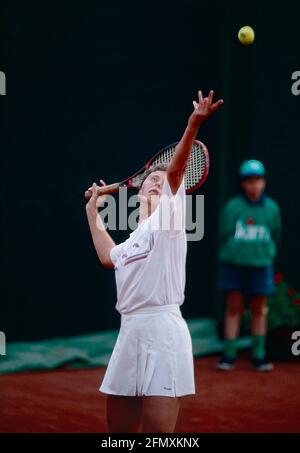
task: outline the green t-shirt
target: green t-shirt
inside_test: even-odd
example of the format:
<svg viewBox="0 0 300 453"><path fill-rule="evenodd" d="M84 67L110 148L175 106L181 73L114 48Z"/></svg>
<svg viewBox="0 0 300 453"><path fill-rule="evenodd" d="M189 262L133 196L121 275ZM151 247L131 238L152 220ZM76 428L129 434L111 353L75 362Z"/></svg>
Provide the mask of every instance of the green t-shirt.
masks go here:
<svg viewBox="0 0 300 453"><path fill-rule="evenodd" d="M227 262L240 265L259 266L268 266L272 264L277 252L277 247L281 234L281 215L279 206L272 198L263 195L259 202L252 202L242 195L239 195L230 199L225 205L222 210L220 228L220 249L219 256L221 261Z"/></svg>

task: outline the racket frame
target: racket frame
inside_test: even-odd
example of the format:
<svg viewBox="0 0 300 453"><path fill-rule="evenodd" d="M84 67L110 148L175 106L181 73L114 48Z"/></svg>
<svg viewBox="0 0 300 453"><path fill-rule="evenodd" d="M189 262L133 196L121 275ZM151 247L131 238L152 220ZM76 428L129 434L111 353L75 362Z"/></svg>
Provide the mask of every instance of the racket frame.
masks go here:
<svg viewBox="0 0 300 453"><path fill-rule="evenodd" d="M138 187L131 182L138 176L142 174L150 168L153 162L157 157L165 151L170 148L175 148L179 142L175 142L170 144L159 151L139 170L131 176L120 182L119 183L115 183L98 188L98 196L115 193L122 189L127 188L133 188L138 189ZM191 193L198 189L206 180L209 172L210 162L209 153L207 148L205 144L198 140L194 140L194 143L200 146L205 156L206 165L205 166L204 172L198 183L192 187L186 190L187 194ZM85 197L88 198L91 192L89 190L85 192Z"/></svg>

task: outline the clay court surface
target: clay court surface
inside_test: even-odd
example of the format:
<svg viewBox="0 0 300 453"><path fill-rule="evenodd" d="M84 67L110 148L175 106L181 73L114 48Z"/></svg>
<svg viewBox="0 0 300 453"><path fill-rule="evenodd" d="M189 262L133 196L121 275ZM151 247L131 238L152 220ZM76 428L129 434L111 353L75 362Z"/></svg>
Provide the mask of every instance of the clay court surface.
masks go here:
<svg viewBox="0 0 300 453"><path fill-rule="evenodd" d="M239 359L235 372L221 372L214 369L217 357L208 357L195 360L195 366L197 395L184 398L175 432L195 432L200 433L231 432L300 432L300 394L299 390L300 374L300 362L276 362L273 373L257 373L250 368L247 353ZM97 391L105 369L58 370L47 372L22 373L0 377L0 432L45 433L107 432L105 418L105 395Z"/></svg>

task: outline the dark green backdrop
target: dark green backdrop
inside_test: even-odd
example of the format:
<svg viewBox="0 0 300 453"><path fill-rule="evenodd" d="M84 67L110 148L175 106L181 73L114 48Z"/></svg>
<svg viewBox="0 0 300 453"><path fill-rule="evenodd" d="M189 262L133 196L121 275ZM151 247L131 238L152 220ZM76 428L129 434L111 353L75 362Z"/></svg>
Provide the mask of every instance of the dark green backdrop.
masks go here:
<svg viewBox="0 0 300 453"><path fill-rule="evenodd" d="M293 4L251 2L237 6L230 2L203 2L194 0L153 2L95 1L27 2L7 0L1 2L1 70L7 74L7 95L1 97L1 294L0 329L5 332L9 341L78 334L119 326L119 316L115 309L114 273L100 267L89 235L82 192L91 182L103 177L108 183L128 176L159 148L180 138L198 88L215 90L226 102L221 111L203 127L199 136L209 147L212 162L209 179L201 191L205 196L205 238L198 243L189 243L186 297L183 316L215 316L219 309L216 303L216 245L219 205L236 190L236 170L242 158L252 157L264 160L268 171L269 193L283 206L284 236L276 267L285 273L293 286L299 287L299 251L298 230L299 208L299 156L298 133L300 97L291 95L291 73L300 69L298 41L299 8ZM246 23L255 27L257 39L254 46L242 47L236 37L238 29ZM112 234L116 241L124 240L125 234Z"/></svg>

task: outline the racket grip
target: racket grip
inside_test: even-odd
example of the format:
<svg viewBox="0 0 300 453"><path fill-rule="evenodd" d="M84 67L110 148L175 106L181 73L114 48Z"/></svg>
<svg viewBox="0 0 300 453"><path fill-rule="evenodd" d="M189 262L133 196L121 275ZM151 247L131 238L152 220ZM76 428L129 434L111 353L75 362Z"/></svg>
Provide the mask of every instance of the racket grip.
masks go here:
<svg viewBox="0 0 300 453"><path fill-rule="evenodd" d="M107 186L98 187L98 194L99 196L104 195L106 195L118 192L119 190L120 184L118 183L113 183L115 184L105 185ZM87 190L84 195L86 200L88 200L91 198L92 194L93 193L89 190Z"/></svg>

